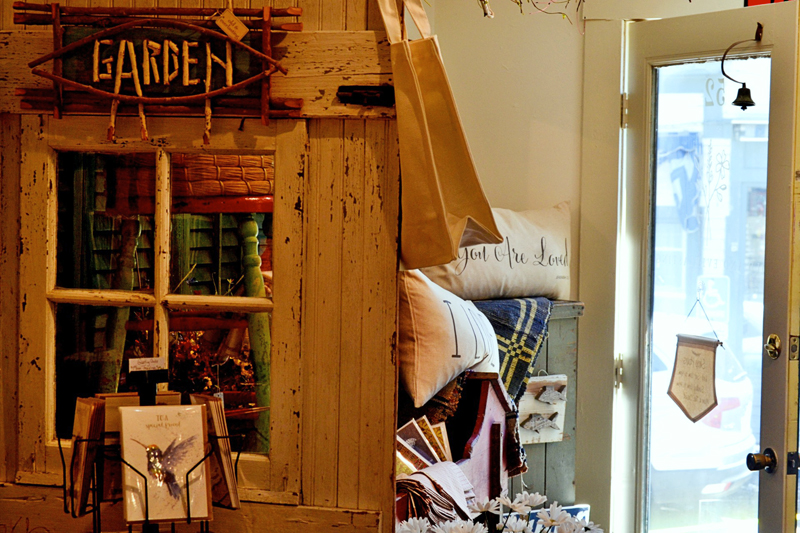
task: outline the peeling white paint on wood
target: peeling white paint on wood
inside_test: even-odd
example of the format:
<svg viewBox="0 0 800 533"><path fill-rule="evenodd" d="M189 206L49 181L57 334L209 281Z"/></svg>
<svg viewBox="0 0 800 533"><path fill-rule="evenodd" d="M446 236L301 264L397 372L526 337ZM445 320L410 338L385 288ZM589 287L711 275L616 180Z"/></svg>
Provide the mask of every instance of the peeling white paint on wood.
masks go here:
<svg viewBox="0 0 800 533"><path fill-rule="evenodd" d="M302 117L394 117L394 107L373 107L341 104L335 94L340 85L368 85L391 84L392 78L388 44L382 31L328 31L323 32L274 32L278 37L273 49L277 58L288 71L287 75L277 74L271 75L271 96L282 98L304 98ZM52 51L52 36L49 32L15 31L0 34L0 72L6 73L0 83L0 112L33 113L19 107L20 98L13 93L18 88L51 88L52 82L31 73L27 63ZM125 117L136 125L136 138L140 135L138 117ZM217 119L213 119L212 132L217 129ZM148 131L152 130L150 122L152 118L148 113Z"/></svg>

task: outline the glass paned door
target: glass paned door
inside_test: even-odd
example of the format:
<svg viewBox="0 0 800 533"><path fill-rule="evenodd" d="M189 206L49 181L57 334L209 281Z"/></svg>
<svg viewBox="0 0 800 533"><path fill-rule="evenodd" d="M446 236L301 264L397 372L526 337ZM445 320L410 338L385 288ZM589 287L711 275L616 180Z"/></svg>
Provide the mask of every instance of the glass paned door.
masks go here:
<svg viewBox="0 0 800 533"><path fill-rule="evenodd" d="M678 18L628 24L624 90L628 96L628 127L625 132L618 271L638 273L619 280L618 294L633 293L625 300L634 307L621 317L616 333L619 349L632 358L638 380L624 382L617 400L637 407L639 473L636 480L637 519L639 531L788 533L796 530L797 477L787 471L787 455L797 449L797 358L791 355L791 341L800 331L800 300L795 282L798 268L795 224L798 202L793 193L795 185L798 4L789 2ZM692 424L667 395L678 332L721 339L715 366L716 407ZM732 105L740 85L725 78L719 65L723 50L740 41L726 61L725 72L751 89L756 106L744 111ZM744 467L746 454L772 448L778 463L775 471L750 474ZM778 358L766 357L762 348L772 335L780 338L784 348ZM765 28L762 41L752 41L758 22Z"/></svg>
<svg viewBox="0 0 800 533"><path fill-rule="evenodd" d="M757 532L758 475L745 467L746 454L759 451L761 380L761 344L763 315L770 57L738 60L726 60L726 72L734 78L747 80L757 106L744 110L730 105L739 86L723 78L718 60L658 67L655 71L656 110L653 203L652 282L652 303L650 348L648 531L721 531L737 533ZM724 343L717 351L715 374L717 405L696 423L688 419L667 392L673 372L678 333L716 338Z"/></svg>

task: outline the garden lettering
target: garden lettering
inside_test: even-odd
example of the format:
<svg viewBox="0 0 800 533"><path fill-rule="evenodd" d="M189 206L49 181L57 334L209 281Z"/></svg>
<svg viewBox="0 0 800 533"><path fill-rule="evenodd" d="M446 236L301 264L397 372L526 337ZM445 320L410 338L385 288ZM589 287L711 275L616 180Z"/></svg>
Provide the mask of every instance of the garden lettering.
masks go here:
<svg viewBox="0 0 800 533"><path fill-rule="evenodd" d="M139 74L141 70L141 85L145 86L159 83L169 86L181 73L181 82L184 87L198 84L202 80L190 77L190 65L198 64L197 49L200 43L186 40L180 42L180 47L170 39L159 41L144 39L141 43L141 63L137 57L134 42L124 39L117 41L109 39L94 40L92 68L92 79L94 83L113 79L115 87L119 87L124 79L131 79L136 87L140 85ZM211 52L210 44L206 41L204 58L205 78L210 81L214 62L226 71L226 86L233 86L233 73L232 48L230 43L226 43L225 61ZM105 47L116 47L116 53L104 58L102 52Z"/></svg>
<svg viewBox="0 0 800 533"><path fill-rule="evenodd" d="M500 263L507 263L510 270L525 264L533 267L544 267L569 266L568 248L566 238L564 242L563 250L551 246L545 237L541 238L539 244L534 249L531 257L513 245L509 237L505 237L503 243L493 246L481 245L461 248L456 261L455 274L460 275L474 262L485 262L494 261Z"/></svg>

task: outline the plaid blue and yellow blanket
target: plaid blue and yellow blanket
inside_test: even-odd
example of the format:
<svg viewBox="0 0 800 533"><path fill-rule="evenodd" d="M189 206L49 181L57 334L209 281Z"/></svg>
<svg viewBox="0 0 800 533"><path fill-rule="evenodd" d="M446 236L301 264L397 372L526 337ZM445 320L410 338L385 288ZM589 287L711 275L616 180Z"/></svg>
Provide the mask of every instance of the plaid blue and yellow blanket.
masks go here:
<svg viewBox="0 0 800 533"><path fill-rule="evenodd" d="M524 392L539 353L548 333L548 325L551 312L551 302L546 297L488 300L472 302L489 318L497 337L500 355L500 378L510 396L517 404Z"/></svg>

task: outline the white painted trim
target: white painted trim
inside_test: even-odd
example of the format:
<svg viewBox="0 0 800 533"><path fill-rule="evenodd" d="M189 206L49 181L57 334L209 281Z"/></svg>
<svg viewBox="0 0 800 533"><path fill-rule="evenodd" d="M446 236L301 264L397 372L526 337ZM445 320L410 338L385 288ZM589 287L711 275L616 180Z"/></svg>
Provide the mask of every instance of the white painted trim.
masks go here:
<svg viewBox="0 0 800 533"><path fill-rule="evenodd" d="M633 20L671 18L739 8L744 6L743 0L700 0L692 2L685 0L591 0L584 3L584 17L589 20Z"/></svg>
<svg viewBox="0 0 800 533"><path fill-rule="evenodd" d="M653 90L653 67L696 57L720 57L727 46L737 40L752 36L756 21L763 23L765 29L762 43L741 46L742 51L770 52L772 60L767 213L764 334L778 333L782 339L797 333L798 325L790 322L798 297L791 292L792 266L793 190L795 162L795 120L797 92L797 65L798 5L789 2L678 19L631 23L626 89L629 95L629 124L624 183L626 200L620 242L626 244L616 267L629 286L618 294L627 301L617 309L627 311L625 316L620 315L617 331L620 351L631 359L634 374L640 378L641 389L625 391L625 399L617 405L631 421L637 419L632 406L643 400L648 369L639 362L641 353L646 353L647 318L640 310L647 309L648 279L636 275L649 271L649 189L651 181L651 97ZM797 440L796 363L790 364L787 356L774 361L764 358L762 373L762 403L761 446L773 448L779 458L785 458L788 451L793 451ZM775 474L761 473L759 492L759 528L763 531L794 531L796 502L796 478L784 475L785 459ZM620 453L628 458L640 440L644 420L638 419L639 431L620 433ZM638 472L638 488L645 487L647 466L640 458Z"/></svg>
<svg viewBox="0 0 800 533"><path fill-rule="evenodd" d="M167 309L215 309L221 311L246 312L270 312L275 308L272 300L263 298L231 296L215 296L170 294L163 297L162 301Z"/></svg>
<svg viewBox="0 0 800 533"><path fill-rule="evenodd" d="M581 318L578 363L578 401L576 429L576 502L592 504L592 521L607 526L611 524L612 438L615 350L613 333L615 326L617 231L618 226L620 139L620 108L623 23L618 21L591 21L587 23L584 59L584 79L581 190L579 298L586 306L585 315Z"/></svg>

